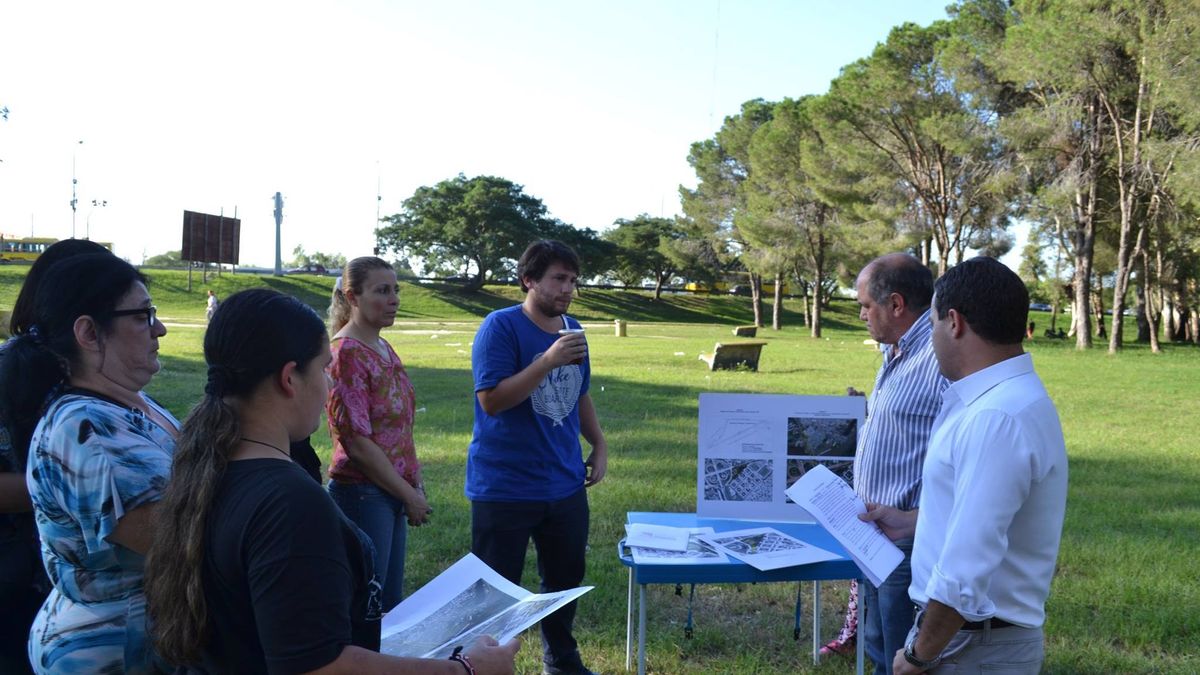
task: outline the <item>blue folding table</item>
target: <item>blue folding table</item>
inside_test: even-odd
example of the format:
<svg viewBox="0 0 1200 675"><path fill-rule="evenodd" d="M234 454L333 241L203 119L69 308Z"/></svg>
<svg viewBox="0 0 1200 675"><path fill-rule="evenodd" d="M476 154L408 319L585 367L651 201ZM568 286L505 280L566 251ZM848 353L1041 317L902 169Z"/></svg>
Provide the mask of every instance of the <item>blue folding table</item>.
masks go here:
<svg viewBox="0 0 1200 675"><path fill-rule="evenodd" d="M817 523L760 522L743 520L701 518L692 513L628 512L627 523L645 523L689 528L710 526L717 532L762 527L771 527L810 544L840 555L840 559L767 571L762 571L732 558L726 563L700 564L636 564L624 550L623 541L618 551L621 562L629 568L629 583L627 607L627 646L626 671L632 666L633 610L637 586L638 625L637 632L639 675L645 674L646 584L750 583L814 581L813 622L813 659L816 664L819 658L820 584L821 580L838 580L861 579L861 572L834 537ZM860 638L856 643L856 673L863 674L863 642ZM863 626L863 604L858 605L859 626Z"/></svg>

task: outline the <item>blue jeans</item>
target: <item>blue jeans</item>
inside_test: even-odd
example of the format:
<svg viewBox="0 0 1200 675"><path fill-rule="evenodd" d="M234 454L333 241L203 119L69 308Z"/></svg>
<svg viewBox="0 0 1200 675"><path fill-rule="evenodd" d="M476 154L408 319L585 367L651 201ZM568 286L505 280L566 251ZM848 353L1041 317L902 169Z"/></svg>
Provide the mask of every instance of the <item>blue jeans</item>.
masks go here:
<svg viewBox="0 0 1200 675"><path fill-rule="evenodd" d="M384 614L399 604L403 597L403 586L406 546L407 522L404 503L372 483L349 483L331 480L328 486L329 494L345 515L371 539L375 550L375 574L382 586L382 609Z"/></svg>
<svg viewBox="0 0 1200 675"><path fill-rule="evenodd" d="M891 675L893 659L897 651L903 649L909 630L913 627L916 608L909 596L909 587L911 583L911 555L913 541L909 540L894 542L904 552L904 559L877 589L869 580L859 583L860 602L864 602L865 614L864 625L860 627L866 653L875 664L874 675Z"/></svg>
<svg viewBox="0 0 1200 675"><path fill-rule="evenodd" d="M537 552L537 568L541 579L540 592L554 592L578 587L584 579L589 522L589 507L585 488L580 488L578 492L563 500L551 502L472 502L472 552L499 574L514 583L520 585L528 542L532 536ZM543 660L547 666L569 672L584 669L572 632L577 602L571 602L543 619L540 624L543 647Z"/></svg>

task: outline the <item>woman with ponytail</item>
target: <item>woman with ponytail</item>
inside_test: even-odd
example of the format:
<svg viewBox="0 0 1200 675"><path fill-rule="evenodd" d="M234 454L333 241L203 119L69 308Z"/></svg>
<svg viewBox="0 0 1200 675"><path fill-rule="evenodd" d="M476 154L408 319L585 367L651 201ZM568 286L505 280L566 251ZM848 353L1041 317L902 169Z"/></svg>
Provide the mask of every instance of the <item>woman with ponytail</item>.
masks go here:
<svg viewBox="0 0 1200 675"><path fill-rule="evenodd" d="M148 559L146 588L156 647L173 664L207 672L336 673L389 672L462 674L465 664L478 673L510 673L517 643L500 646L486 639L476 643L459 662L388 657L378 653L380 610L370 551L324 490L293 462L287 449L292 441L303 439L317 429L329 386L325 370L331 359L327 335L319 316L299 300L265 288L237 292L221 304L203 339L208 378L203 398L183 424L173 471L159 517L159 532Z"/></svg>
<svg viewBox="0 0 1200 675"><path fill-rule="evenodd" d="M402 600L407 528L427 523L432 512L427 503L413 437L415 392L399 356L380 335L382 329L394 324L399 290L396 274L388 263L377 257L357 257L348 263L334 293L329 313L333 360L330 370L332 385L326 412L333 445L329 492L344 513L368 535L374 544L376 569L383 588L383 611L388 611Z"/></svg>
<svg viewBox="0 0 1200 675"><path fill-rule="evenodd" d="M0 371L0 380L6 384L0 397L0 415L9 426L15 448L28 448L27 479L46 570L53 586L29 633L29 658L35 671L44 673L153 672L160 664L149 647L144 620L143 558L154 536L154 513L169 472L179 422L141 391L159 369L158 340L167 332L151 303L144 276L127 263L105 252L72 256L53 265L40 280L31 311L32 322L6 348Z"/></svg>

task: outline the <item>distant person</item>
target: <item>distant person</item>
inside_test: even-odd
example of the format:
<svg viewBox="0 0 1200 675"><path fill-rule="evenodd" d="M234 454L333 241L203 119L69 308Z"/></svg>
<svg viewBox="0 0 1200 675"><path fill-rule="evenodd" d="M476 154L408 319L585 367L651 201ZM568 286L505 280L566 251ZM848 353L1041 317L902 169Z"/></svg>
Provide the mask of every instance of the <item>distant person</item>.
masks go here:
<svg viewBox="0 0 1200 675"><path fill-rule="evenodd" d="M143 591L143 556L156 535L155 512L172 465L178 421L142 391L160 369L158 342L168 331L158 319L143 275L127 263L107 252L73 256L55 264L40 281L33 308L33 325L8 346L0 373L0 381L22 385L4 387L0 410L15 428L14 447L29 447L27 479L42 546L42 558L53 586L29 633L29 656L36 672L141 673L154 671L159 666L146 633Z"/></svg>
<svg viewBox="0 0 1200 675"><path fill-rule="evenodd" d="M210 288L207 292L206 320L210 323L218 307L219 303L215 294Z"/></svg>
<svg viewBox="0 0 1200 675"><path fill-rule="evenodd" d="M484 320L475 337L472 354L475 395L474 430L468 452L465 491L472 508L472 552L508 580L520 584L529 538L535 543L542 592L554 592L580 586L585 574L589 511L586 489L606 477L608 448L589 394L590 361L583 333L559 334L562 329L580 329L579 323L566 315L578 282L580 263L575 251L559 241L545 240L530 244L518 261L517 276L526 295L522 304L492 312ZM572 632L576 605L574 601L540 621L545 673L552 675L588 675ZM593 449L585 462L579 438L581 433Z"/></svg>
<svg viewBox="0 0 1200 675"><path fill-rule="evenodd" d="M1055 570L1067 497L1067 457L1058 413L1021 345L1028 309L1028 293L1019 276L994 259L978 257L955 266L937 281L933 307L933 342L941 372L953 383L943 392L944 406L931 436L918 511L871 504L862 519L877 522L892 540L915 536L910 596L922 609L903 649L894 654L893 669L900 674L930 672L976 673L980 672L1039 673L1044 657L1045 604Z"/></svg>
<svg viewBox="0 0 1200 675"><path fill-rule="evenodd" d="M941 405L941 393L949 382L940 374L931 341L930 302L933 291L933 277L928 268L912 255L895 253L877 258L866 265L858 276L856 287L861 319L866 322L871 337L880 345L883 359L867 404L867 415L861 431L854 464L854 489L863 500L906 510L915 508L921 492L921 471L931 430ZM859 627L867 654L873 659L876 674L891 673L891 658L900 647L913 623L915 608L908 595L912 539L896 541L905 557L878 588L869 582L858 584L859 601L865 603L865 620ZM856 389L848 388L848 395L862 395Z"/></svg>
<svg viewBox="0 0 1200 675"><path fill-rule="evenodd" d="M376 568L383 587L383 609L385 613L402 601L408 525L417 527L429 522L432 511L428 505L413 436L415 390L399 356L381 336L382 329L393 325L399 302L397 277L391 265L377 257L359 257L348 262L334 294L329 313L333 360L328 371L332 381L326 412L334 451L329 469L329 493L342 510L374 543Z"/></svg>
<svg viewBox="0 0 1200 675"><path fill-rule="evenodd" d="M298 299L264 288L237 292L228 298L203 338L207 377L204 396L183 425L176 462L160 513L162 538L154 543L147 564L147 595L156 645L168 662L209 673L252 673L267 672L511 674L518 640L502 646L483 636L450 661L395 657L378 654L380 609L370 547L331 499L289 456L288 445L317 429L330 385L325 370L332 358L322 319Z"/></svg>
<svg viewBox="0 0 1200 675"><path fill-rule="evenodd" d="M1026 333L1026 337L1030 339L1034 338L1036 327L1036 322L1030 321L1027 328Z"/></svg>
<svg viewBox="0 0 1200 675"><path fill-rule="evenodd" d="M25 420L26 430L22 432L19 425L0 418L0 607L5 608L0 613L0 673L15 674L31 672L27 646L31 624L51 587L41 560L40 545L25 474L25 467L29 449L27 443L13 443L14 436L27 437L37 419ZM106 248L89 240L68 239L51 244L30 267L14 304L9 327L11 337L26 335L35 324L34 302L43 277L54 264L67 258L85 254L108 253ZM0 364L4 358L11 341L0 344Z"/></svg>

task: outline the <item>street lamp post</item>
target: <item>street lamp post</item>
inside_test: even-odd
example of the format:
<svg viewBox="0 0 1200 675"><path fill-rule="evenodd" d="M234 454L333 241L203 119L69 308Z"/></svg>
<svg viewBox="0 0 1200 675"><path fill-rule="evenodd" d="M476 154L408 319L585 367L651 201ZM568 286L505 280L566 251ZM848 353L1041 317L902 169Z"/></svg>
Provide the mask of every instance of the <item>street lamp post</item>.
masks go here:
<svg viewBox="0 0 1200 675"><path fill-rule="evenodd" d="M72 198L70 202L72 213L72 227L71 238L74 239L76 232L77 194L77 179L76 172L77 146L83 144L83 140L79 140L76 147L73 148L72 159Z"/></svg>

